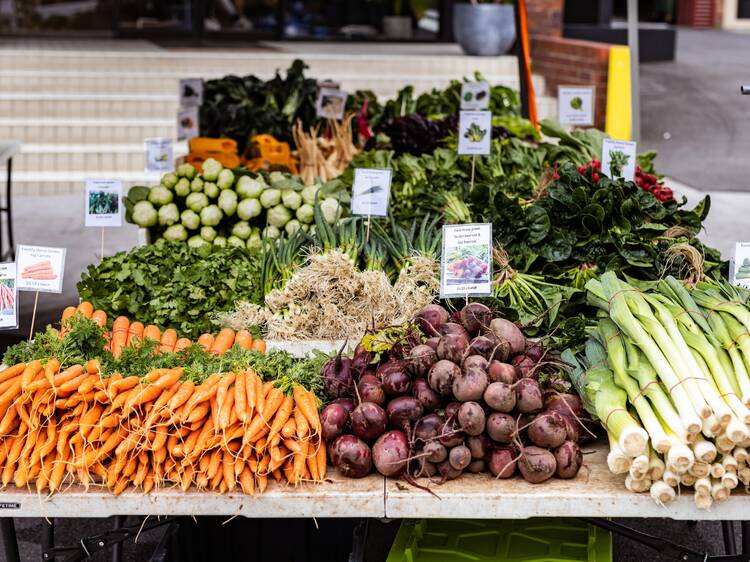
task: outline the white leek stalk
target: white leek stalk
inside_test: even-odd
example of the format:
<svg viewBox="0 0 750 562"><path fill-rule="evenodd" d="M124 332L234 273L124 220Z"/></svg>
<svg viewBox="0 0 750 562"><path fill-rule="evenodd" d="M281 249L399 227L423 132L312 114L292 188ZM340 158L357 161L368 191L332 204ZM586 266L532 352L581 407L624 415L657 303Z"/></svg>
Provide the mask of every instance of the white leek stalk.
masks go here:
<svg viewBox="0 0 750 562"><path fill-rule="evenodd" d="M664 506L674 500L676 495L674 488L668 485L664 482L660 480L656 480L652 485L650 489L650 494L653 500L660 506Z"/></svg>

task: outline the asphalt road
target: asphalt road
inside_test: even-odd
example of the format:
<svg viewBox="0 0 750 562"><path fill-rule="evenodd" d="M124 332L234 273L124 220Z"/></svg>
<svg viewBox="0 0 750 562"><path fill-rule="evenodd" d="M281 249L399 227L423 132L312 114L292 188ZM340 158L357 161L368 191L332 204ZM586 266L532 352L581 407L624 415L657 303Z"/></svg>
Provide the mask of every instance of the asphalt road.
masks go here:
<svg viewBox="0 0 750 562"><path fill-rule="evenodd" d="M750 84L750 68L748 56L750 52L750 34L680 28L677 37L677 56L674 62L642 64L641 69L641 103L642 141L639 149L656 149L659 153L656 163L659 171L701 190L750 191L750 161L746 158L750 147L750 96L740 95L740 84Z"/></svg>

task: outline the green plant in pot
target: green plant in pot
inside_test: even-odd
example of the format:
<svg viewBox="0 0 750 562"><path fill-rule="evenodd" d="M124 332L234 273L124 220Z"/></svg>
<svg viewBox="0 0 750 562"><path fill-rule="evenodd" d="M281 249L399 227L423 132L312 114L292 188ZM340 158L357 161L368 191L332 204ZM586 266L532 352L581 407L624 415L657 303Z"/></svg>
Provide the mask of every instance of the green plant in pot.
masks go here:
<svg viewBox="0 0 750 562"><path fill-rule="evenodd" d="M480 56L497 56L507 53L514 44L516 37L514 7L512 3L506 0L485 1L477 0L472 0L468 2L458 2L454 4L453 29L455 38L465 53L469 55Z"/></svg>

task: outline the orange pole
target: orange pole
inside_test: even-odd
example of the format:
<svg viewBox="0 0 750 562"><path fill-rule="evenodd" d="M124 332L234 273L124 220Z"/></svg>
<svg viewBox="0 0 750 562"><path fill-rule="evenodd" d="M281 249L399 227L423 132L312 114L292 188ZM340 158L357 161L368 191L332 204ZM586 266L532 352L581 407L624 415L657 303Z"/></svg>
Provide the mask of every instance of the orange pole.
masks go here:
<svg viewBox="0 0 750 562"><path fill-rule="evenodd" d="M529 119L533 126L538 129L538 118L536 102L531 70L531 64L530 49L528 29L528 18L525 0L517 0L517 4L519 12L519 39L522 45L522 49L524 76L519 77L526 82L528 99Z"/></svg>

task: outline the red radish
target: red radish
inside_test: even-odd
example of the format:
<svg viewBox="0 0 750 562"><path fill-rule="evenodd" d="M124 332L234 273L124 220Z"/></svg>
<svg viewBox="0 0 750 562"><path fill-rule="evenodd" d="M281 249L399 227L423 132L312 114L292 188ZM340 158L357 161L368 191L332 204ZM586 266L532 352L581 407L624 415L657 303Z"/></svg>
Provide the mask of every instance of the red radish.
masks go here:
<svg viewBox="0 0 750 562"><path fill-rule="evenodd" d="M565 422L561 415L554 411L544 411L536 416L527 429L527 434L530 440L537 446L549 449L559 447L565 441L567 434Z"/></svg>
<svg viewBox="0 0 750 562"><path fill-rule="evenodd" d="M460 364L467 350L468 344L468 340L462 336L454 334L451 334L441 337L437 350L437 357L441 360L448 360L456 364Z"/></svg>
<svg viewBox="0 0 750 562"><path fill-rule="evenodd" d="M413 380L412 389L412 394L422 405L425 412L430 412L439 408L441 403L440 397L430 386L425 379L421 378Z"/></svg>
<svg viewBox="0 0 750 562"><path fill-rule="evenodd" d="M373 458L376 469L383 475L387 477L394 477L398 476L405 470L408 460L410 451L408 439L404 433L400 431L395 430L387 432L380 436L373 446L372 453Z"/></svg>
<svg viewBox="0 0 750 562"><path fill-rule="evenodd" d="M495 318L490 322L488 331L492 333L498 342L508 342L510 349L510 354L515 355L523 352L526 344L526 340L519 328L507 319L499 318Z"/></svg>
<svg viewBox="0 0 750 562"><path fill-rule="evenodd" d="M369 474L372 466L373 455L368 445L355 436L346 434L337 438L329 448L329 452L332 464L346 477L355 478L361 478Z"/></svg>
<svg viewBox="0 0 750 562"><path fill-rule="evenodd" d="M488 464L490 471L495 477L502 478L508 478L512 477L516 470L517 463L515 450L511 447L496 447L491 451Z"/></svg>
<svg viewBox="0 0 750 562"><path fill-rule="evenodd" d="M464 403L460 406L457 418L460 426L465 433L470 436L477 436L484 432L486 422L486 418L484 410L478 403L469 401Z"/></svg>
<svg viewBox="0 0 750 562"><path fill-rule="evenodd" d="M424 376L432 365L438 361L436 352L429 345L417 345L409 351L407 361L410 369L415 376Z"/></svg>
<svg viewBox="0 0 750 562"><path fill-rule="evenodd" d="M431 303L420 310L415 317L415 319L421 328L423 332L429 336L436 335L443 324L447 323L449 318L448 312L442 307Z"/></svg>
<svg viewBox="0 0 750 562"><path fill-rule="evenodd" d="M534 413L542 409L543 404L541 388L536 380L529 378L525 378L518 381L516 388L517 400L517 410L522 413Z"/></svg>
<svg viewBox="0 0 750 562"><path fill-rule="evenodd" d="M465 370L471 368L479 368L486 371L489 367L488 361L483 356L479 355L470 355L462 362L462 368Z"/></svg>
<svg viewBox="0 0 750 562"><path fill-rule="evenodd" d="M384 407L386 400L386 396L380 381L375 375L365 374L360 379L357 387L359 397L362 402L371 402Z"/></svg>
<svg viewBox="0 0 750 562"><path fill-rule="evenodd" d="M464 306L460 312L461 323L470 334L477 334L483 329L487 327L492 319L492 312L488 307L480 303L471 303Z"/></svg>
<svg viewBox="0 0 750 562"><path fill-rule="evenodd" d="M486 422L487 432L490 438L496 442L508 444L512 442L516 433L516 420L510 415L496 412L489 415Z"/></svg>
<svg viewBox="0 0 750 562"><path fill-rule="evenodd" d="M535 484L540 483L550 478L555 474L557 467L555 456L549 450L534 446L529 446L522 449L518 463L518 467L524 479L529 482Z"/></svg>
<svg viewBox="0 0 750 562"><path fill-rule="evenodd" d="M366 441L373 441L385 432L388 419L385 411L377 404L370 402L363 402L355 408L351 415L351 424L352 432L358 437Z"/></svg>
<svg viewBox="0 0 750 562"><path fill-rule="evenodd" d="M446 360L439 360L430 370L428 374L428 382L431 388L441 395L446 396L450 395L452 391L453 382L456 377L461 375L461 369L453 362Z"/></svg>
<svg viewBox="0 0 750 562"><path fill-rule="evenodd" d="M453 382L452 391L456 399L462 402L471 401L477 401L481 399L485 390L488 385L489 380L486 372L480 369L474 368L465 370L463 374L456 377Z"/></svg>
<svg viewBox="0 0 750 562"><path fill-rule="evenodd" d="M491 382L502 382L508 384L513 384L518 380L519 376L517 370L513 365L494 360L490 362L488 370L488 375Z"/></svg>
<svg viewBox="0 0 750 562"><path fill-rule="evenodd" d="M423 409L421 404L416 398L409 396L401 396L390 401L386 408L386 412L390 426L397 429L410 433L423 414Z"/></svg>
<svg viewBox="0 0 750 562"><path fill-rule="evenodd" d="M555 449L553 453L556 461L556 474L559 478L568 479L575 477L583 463L583 455L578 445L571 441L565 441L561 446Z"/></svg>
<svg viewBox="0 0 750 562"><path fill-rule="evenodd" d="M516 405L516 395L515 391L511 385L501 382L493 382L486 387L483 397L485 402L489 407L498 412L507 413L512 412Z"/></svg>
<svg viewBox="0 0 750 562"><path fill-rule="evenodd" d="M328 404L322 411L320 415L321 428L324 440L329 441L335 439L341 435L347 426L349 419L349 415L345 408L340 404Z"/></svg>
<svg viewBox="0 0 750 562"><path fill-rule="evenodd" d="M448 459L452 467L458 470L464 470L470 463L472 458L469 450L465 445L460 445L452 448L449 452Z"/></svg>

